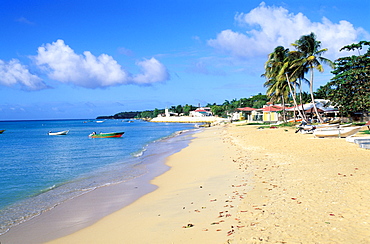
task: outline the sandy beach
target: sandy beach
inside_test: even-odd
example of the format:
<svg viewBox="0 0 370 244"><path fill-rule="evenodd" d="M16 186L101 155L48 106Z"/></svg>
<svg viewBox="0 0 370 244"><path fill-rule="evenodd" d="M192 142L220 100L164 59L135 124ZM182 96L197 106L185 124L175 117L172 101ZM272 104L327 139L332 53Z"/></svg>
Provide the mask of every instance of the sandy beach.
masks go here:
<svg viewBox="0 0 370 244"><path fill-rule="evenodd" d="M157 185L158 189L142 197L130 205L103 218L95 224L67 236L52 241L49 243L370 243L370 182L368 178L370 171L369 158L370 152L342 139L316 139L311 135L295 134L293 129L282 128L274 129L257 129L257 126L244 126L229 125L208 128L197 134L188 147L166 159L171 169L153 180L152 184Z"/></svg>
<svg viewBox="0 0 370 244"><path fill-rule="evenodd" d="M252 185L253 189L238 208L240 221L239 225L246 226L239 229L234 238L232 243L258 243L262 242L283 243L370 243L370 218L369 214L370 204L370 182L368 178L370 171L370 150L360 149L357 145L346 142L345 139L314 139L312 135L294 134L292 130L278 129L257 130L251 127L244 126L243 128L231 127L227 131L236 144L249 154L247 165L251 167L246 171L253 173Z"/></svg>

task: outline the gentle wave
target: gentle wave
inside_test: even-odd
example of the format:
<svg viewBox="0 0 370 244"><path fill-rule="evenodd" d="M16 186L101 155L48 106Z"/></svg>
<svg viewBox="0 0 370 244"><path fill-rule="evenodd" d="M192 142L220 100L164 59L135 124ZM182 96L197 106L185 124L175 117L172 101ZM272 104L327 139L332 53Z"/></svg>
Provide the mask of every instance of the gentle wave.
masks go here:
<svg viewBox="0 0 370 244"><path fill-rule="evenodd" d="M180 135L195 131L195 129L182 129L177 131L171 132L158 138L154 137L145 143L141 144L140 149L133 153L129 152L122 160L115 160L113 157L111 163L107 164L103 167L97 168L90 172L84 173L72 179L67 180L63 182L56 183L31 195L26 198L8 206L0 209L0 235L5 233L13 226L20 224L54 208L64 202L92 191L98 188L129 181L149 172L143 163L145 158L149 156L153 156L153 151L157 154L157 150L153 150L149 154L148 147L157 147L161 142L165 142ZM175 151L178 149L170 148L168 145L162 144L163 149L163 153L169 150ZM104 154L101 159L105 160L110 157L110 154ZM155 133L161 130L160 125L152 132ZM48 127L48 123L43 123L42 127ZM85 151L86 155L88 156L89 151ZM81 168L84 164L79 163ZM131 125L140 123L130 123ZM147 127L147 124L142 125Z"/></svg>

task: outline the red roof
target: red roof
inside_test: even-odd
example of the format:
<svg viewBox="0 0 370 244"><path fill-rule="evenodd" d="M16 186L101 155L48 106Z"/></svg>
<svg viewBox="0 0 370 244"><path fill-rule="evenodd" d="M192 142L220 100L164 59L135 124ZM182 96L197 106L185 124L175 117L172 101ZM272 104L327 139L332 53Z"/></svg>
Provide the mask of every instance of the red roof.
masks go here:
<svg viewBox="0 0 370 244"><path fill-rule="evenodd" d="M281 111L283 108L279 106L274 105L272 106L268 106L262 109L262 111L267 112L272 112Z"/></svg>
<svg viewBox="0 0 370 244"><path fill-rule="evenodd" d="M255 108L245 107L243 108L237 108L237 110L242 111L250 111L257 110Z"/></svg>

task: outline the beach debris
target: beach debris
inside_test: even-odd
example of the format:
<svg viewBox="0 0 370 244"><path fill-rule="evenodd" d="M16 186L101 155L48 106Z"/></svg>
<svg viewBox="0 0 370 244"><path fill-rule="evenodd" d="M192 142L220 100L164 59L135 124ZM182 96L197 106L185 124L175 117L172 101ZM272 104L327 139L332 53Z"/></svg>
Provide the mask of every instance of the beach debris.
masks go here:
<svg viewBox="0 0 370 244"><path fill-rule="evenodd" d="M185 226L182 226L182 228L190 228L194 226L195 225L190 223Z"/></svg>

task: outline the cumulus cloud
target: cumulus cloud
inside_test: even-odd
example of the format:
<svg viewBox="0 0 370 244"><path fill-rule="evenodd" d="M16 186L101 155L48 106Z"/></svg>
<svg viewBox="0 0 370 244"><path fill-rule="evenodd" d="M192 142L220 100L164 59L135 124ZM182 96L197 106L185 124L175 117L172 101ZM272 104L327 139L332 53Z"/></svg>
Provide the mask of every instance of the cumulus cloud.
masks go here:
<svg viewBox="0 0 370 244"><path fill-rule="evenodd" d="M142 84L150 84L170 79L169 78L169 74L165 66L157 60L155 58L151 58L140 62L137 62L137 65L141 67L141 69L142 73L137 75L133 77L132 81L135 83Z"/></svg>
<svg viewBox="0 0 370 244"><path fill-rule="evenodd" d="M328 48L329 50L325 55L332 58L338 57L339 49L344 46L358 41L359 38L365 36L369 37L369 34L363 28L355 28L350 22L343 20L338 23L333 23L328 19L323 17L321 22L313 22L302 13L294 14L282 7L267 6L263 1L259 6L248 13L239 13L235 15L235 21L242 27L248 29L243 33L237 32L230 29L221 31L215 39L208 40L208 44L216 49L236 57L244 58L249 57L255 57L268 54L277 46L280 45L291 48L290 44L304 35L314 32L318 38L322 43L322 48Z"/></svg>
<svg viewBox="0 0 370 244"><path fill-rule="evenodd" d="M7 62L0 60L0 84L11 87L18 86L25 90L41 90L49 87L42 81L42 79L35 75L31 74L27 67L21 64L19 60L13 59Z"/></svg>
<svg viewBox="0 0 370 244"><path fill-rule="evenodd" d="M76 54L72 48L65 44L63 40L58 40L55 42L38 47L38 55L33 57L37 65L46 72L51 79L65 83L69 83L88 88L99 88L123 84L130 84L134 83L139 84L150 84L164 81L168 79L168 73L166 67L154 58L137 63L142 69L143 73L133 77L125 70L110 56L106 54L102 54L96 57L91 52L87 51L83 52L83 54Z"/></svg>

